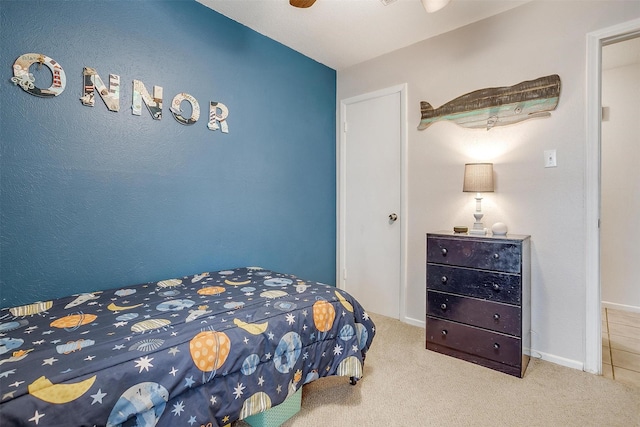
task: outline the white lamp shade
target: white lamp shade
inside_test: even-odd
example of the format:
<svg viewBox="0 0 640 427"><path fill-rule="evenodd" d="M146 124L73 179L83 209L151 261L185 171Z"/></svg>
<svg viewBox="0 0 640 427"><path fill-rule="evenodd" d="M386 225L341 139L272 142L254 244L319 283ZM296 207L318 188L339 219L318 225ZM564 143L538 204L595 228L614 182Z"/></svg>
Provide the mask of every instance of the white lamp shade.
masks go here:
<svg viewBox="0 0 640 427"><path fill-rule="evenodd" d="M478 193L487 192L494 192L493 167L493 163L470 163L465 165L463 191L464 192L474 192Z"/></svg>

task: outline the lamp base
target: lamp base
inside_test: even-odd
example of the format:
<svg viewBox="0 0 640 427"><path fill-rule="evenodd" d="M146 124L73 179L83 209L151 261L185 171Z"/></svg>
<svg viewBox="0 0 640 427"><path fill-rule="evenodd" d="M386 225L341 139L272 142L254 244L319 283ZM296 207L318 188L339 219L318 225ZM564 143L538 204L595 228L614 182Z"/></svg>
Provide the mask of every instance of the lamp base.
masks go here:
<svg viewBox="0 0 640 427"><path fill-rule="evenodd" d="M476 200L476 210L473 215L475 219L475 221L471 230L469 230L469 234L474 235L487 235L487 228L485 228L482 221L483 215L481 208L481 202L482 198L480 194L481 193L477 193Z"/></svg>
<svg viewBox="0 0 640 427"><path fill-rule="evenodd" d="M481 219L482 215L480 212L480 218L478 218L476 214L475 217L476 215L476 222L474 222L473 227L469 230L469 234L474 235L486 235L488 231L488 229L484 227L483 223L479 221Z"/></svg>
<svg viewBox="0 0 640 427"><path fill-rule="evenodd" d="M473 235L486 235L487 233L487 229L485 228L481 229L473 229L469 230L468 234Z"/></svg>

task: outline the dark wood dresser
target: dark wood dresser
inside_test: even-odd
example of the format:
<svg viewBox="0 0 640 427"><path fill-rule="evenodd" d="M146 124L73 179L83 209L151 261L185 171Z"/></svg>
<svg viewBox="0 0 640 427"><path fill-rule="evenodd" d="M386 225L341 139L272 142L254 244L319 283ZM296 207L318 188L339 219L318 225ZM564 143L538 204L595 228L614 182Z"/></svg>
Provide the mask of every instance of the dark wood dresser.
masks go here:
<svg viewBox="0 0 640 427"><path fill-rule="evenodd" d="M426 348L522 378L528 364L530 347L530 237L522 235L492 236L475 236L455 234L451 232L427 233L426 279L427 297L426 330Z"/></svg>

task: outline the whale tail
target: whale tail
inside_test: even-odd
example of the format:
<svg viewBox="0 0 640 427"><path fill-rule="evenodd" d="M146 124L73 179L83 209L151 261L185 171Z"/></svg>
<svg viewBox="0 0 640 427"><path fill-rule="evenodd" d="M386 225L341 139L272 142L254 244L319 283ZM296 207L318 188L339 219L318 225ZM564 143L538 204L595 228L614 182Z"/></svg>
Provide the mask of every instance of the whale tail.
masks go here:
<svg viewBox="0 0 640 427"><path fill-rule="evenodd" d="M434 119L434 109L431 104L425 101L420 101L421 120L417 129L420 130L426 129L428 127L433 123Z"/></svg>

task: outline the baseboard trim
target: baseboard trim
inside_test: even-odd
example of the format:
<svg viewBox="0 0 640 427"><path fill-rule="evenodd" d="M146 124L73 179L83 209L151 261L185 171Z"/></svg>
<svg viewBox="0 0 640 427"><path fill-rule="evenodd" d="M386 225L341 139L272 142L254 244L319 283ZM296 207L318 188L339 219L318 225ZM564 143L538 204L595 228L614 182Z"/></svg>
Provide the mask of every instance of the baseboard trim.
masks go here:
<svg viewBox="0 0 640 427"><path fill-rule="evenodd" d="M636 313L640 313L640 307L615 303L604 301L601 302L602 307L606 308L617 309L615 310L627 311Z"/></svg>
<svg viewBox="0 0 640 427"><path fill-rule="evenodd" d="M532 349L531 348L530 353L531 358L539 359L570 368L583 371L584 369L584 363L580 361L566 358Z"/></svg>
<svg viewBox="0 0 640 427"><path fill-rule="evenodd" d="M408 317L404 317L403 322L413 326L421 327L422 328L426 328L426 320L420 320Z"/></svg>

